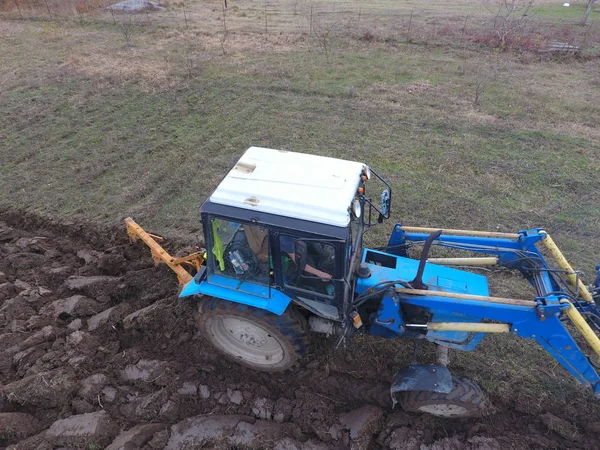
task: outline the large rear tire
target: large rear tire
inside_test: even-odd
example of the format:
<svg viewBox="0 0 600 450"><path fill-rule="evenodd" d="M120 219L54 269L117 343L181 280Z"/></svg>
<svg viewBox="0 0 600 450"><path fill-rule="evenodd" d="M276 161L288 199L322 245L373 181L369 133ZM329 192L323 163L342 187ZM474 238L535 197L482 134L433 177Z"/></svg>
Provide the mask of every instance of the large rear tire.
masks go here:
<svg viewBox="0 0 600 450"><path fill-rule="evenodd" d="M289 306L281 316L259 309L250 306L213 298L209 298L200 303L198 325L203 336L221 353L233 361L253 369L268 372L275 372L284 371L296 365L306 353L308 342L308 329L306 320L293 306Z"/></svg>
<svg viewBox="0 0 600 450"><path fill-rule="evenodd" d="M453 378L453 387L451 392L446 394L429 391L408 391L404 392L399 395L399 400L402 407L405 411L427 413L438 417L451 418L456 418L471 417L481 415L486 411L489 405L488 399L486 395L476 383L470 380Z"/></svg>

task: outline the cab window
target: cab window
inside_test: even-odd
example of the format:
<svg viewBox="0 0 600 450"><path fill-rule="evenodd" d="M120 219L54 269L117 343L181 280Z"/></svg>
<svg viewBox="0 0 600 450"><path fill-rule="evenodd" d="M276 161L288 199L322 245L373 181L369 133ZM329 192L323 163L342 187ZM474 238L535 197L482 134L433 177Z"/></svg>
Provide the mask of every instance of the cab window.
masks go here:
<svg viewBox="0 0 600 450"><path fill-rule="evenodd" d="M284 283L286 286L328 297L333 297L335 294L335 284L333 281L335 274L336 248L331 244L324 241L314 240L303 240L306 244L307 254L304 269L300 271L296 263L296 238L292 236L282 234L279 238L280 247L282 258L282 270Z"/></svg>
<svg viewBox="0 0 600 450"><path fill-rule="evenodd" d="M270 277L269 275L270 269L269 265L270 257L268 230L257 225L243 223L214 217L210 222L212 230L212 246L209 250L210 255L209 274L222 275L227 277L268 286Z"/></svg>

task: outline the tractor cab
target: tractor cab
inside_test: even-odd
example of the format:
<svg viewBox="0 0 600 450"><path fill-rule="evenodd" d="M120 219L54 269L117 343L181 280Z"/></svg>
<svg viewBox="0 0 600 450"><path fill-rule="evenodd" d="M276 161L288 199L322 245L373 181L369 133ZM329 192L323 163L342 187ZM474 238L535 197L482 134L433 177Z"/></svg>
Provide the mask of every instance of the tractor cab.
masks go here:
<svg viewBox="0 0 600 450"><path fill-rule="evenodd" d="M384 181L386 189L382 196L384 205L376 206L365 195L366 183L374 174L365 164L325 157L254 147L250 147L200 208L207 251L207 265L196 285L191 287L201 293L253 305L277 313L284 310L291 301L320 317L340 322L342 306L352 294L352 277L362 253L362 234L375 217L380 221L389 216L391 188Z"/></svg>

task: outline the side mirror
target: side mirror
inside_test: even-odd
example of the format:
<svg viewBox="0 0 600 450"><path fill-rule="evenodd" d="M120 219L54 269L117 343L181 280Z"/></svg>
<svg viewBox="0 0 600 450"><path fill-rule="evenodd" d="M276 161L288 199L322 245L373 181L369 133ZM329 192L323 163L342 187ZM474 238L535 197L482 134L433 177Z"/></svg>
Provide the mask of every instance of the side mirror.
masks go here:
<svg viewBox="0 0 600 450"><path fill-rule="evenodd" d="M389 212L390 208L390 194L389 190L385 189L382 193L380 197L381 203L381 211L384 216L387 216Z"/></svg>
<svg viewBox="0 0 600 450"><path fill-rule="evenodd" d="M378 218L378 223L382 223L384 219L388 217L389 216L391 199L389 189L384 189L380 197L381 203L380 210L380 214Z"/></svg>
<svg viewBox="0 0 600 450"><path fill-rule="evenodd" d="M295 262L298 272L301 273L305 268L307 263L308 253L307 243L304 241L299 239L294 241L295 253Z"/></svg>

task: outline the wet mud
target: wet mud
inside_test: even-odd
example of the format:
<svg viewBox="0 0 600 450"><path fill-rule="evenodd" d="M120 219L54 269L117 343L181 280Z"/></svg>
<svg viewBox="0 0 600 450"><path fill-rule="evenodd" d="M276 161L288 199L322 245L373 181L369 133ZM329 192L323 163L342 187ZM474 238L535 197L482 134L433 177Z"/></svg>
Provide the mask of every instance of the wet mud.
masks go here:
<svg viewBox="0 0 600 450"><path fill-rule="evenodd" d="M60 449L280 449L401 449L405 450L590 449L599 448L600 422L592 420L585 424L574 421L568 411L547 411L539 415L526 414L501 404L484 417L459 420L439 419L392 409L387 394L387 373L375 355L372 360L356 361L342 353L334 368L318 353L321 347L334 344L316 335L317 348L299 368L285 374L265 374L243 368L219 356L196 331L194 302L178 304L176 277L165 267L155 267L145 248L127 243L124 230L100 231L87 224L59 224L6 212L0 216L0 448L41 450Z"/></svg>

